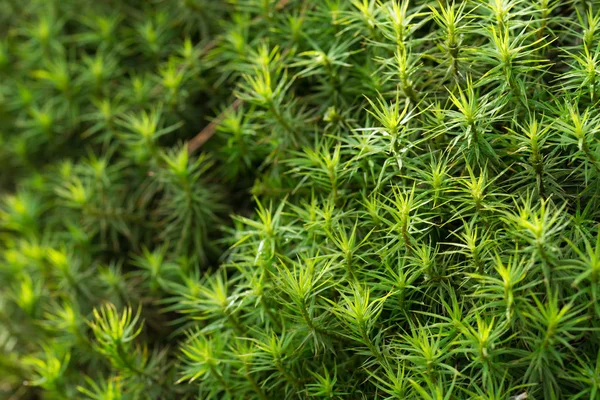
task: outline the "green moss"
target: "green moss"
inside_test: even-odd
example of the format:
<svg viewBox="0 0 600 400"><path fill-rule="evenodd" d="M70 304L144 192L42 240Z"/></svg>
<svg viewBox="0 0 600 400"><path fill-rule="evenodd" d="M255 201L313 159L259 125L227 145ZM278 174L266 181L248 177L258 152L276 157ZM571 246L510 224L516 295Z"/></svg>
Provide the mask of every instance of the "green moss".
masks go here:
<svg viewBox="0 0 600 400"><path fill-rule="evenodd" d="M597 111L600 9L594 2L538 0L458 1L317 0L143 1L34 0L0 2L0 197L0 398L87 399L525 399L598 398L600 386L598 280L600 273L600 115Z"/></svg>

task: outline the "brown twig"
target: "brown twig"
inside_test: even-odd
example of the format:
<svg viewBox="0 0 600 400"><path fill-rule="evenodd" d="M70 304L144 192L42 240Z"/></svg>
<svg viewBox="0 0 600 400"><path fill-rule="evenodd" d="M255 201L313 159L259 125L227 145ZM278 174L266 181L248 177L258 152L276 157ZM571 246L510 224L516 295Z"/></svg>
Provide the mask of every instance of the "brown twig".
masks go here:
<svg viewBox="0 0 600 400"><path fill-rule="evenodd" d="M237 110L244 101L237 99L228 108L228 109L220 114L214 119L200 132L189 141L188 142L188 153L192 154L201 147L214 135L217 126L223 118L225 113L230 110ZM216 39L212 39L202 50L202 55L214 48L218 43ZM289 4L290 0L280 0L276 6L276 10L280 10ZM260 19L260 15L252 21L257 23Z"/></svg>
<svg viewBox="0 0 600 400"><path fill-rule="evenodd" d="M226 112L233 110L233 111L237 110L243 101L237 98L226 110L221 113L214 119L199 133L188 142L188 153L191 154L203 146L205 142L209 140L214 134L218 125L224 117Z"/></svg>

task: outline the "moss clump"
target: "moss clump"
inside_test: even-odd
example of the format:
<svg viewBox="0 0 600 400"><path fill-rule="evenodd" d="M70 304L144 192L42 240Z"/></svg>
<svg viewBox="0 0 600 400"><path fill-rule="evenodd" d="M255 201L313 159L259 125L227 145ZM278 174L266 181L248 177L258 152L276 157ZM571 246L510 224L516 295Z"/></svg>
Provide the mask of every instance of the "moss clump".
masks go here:
<svg viewBox="0 0 600 400"><path fill-rule="evenodd" d="M600 128L599 101L600 9L594 2L568 1L229 0L143 1L11 0L0 3L0 157L4 172L0 178L0 394L10 399L305 399L525 399L598 398L600 385L600 309L598 302L600 263Z"/></svg>

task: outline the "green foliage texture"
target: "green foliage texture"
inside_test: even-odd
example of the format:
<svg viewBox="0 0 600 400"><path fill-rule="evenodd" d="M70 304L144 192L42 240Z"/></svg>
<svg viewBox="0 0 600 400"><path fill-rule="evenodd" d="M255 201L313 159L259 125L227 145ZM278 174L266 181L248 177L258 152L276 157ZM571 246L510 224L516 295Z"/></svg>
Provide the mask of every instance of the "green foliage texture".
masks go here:
<svg viewBox="0 0 600 400"><path fill-rule="evenodd" d="M600 112L600 2L587 0L1 0L0 9L0 397L8 399L83 399L106 400L155 399L600 399Z"/></svg>

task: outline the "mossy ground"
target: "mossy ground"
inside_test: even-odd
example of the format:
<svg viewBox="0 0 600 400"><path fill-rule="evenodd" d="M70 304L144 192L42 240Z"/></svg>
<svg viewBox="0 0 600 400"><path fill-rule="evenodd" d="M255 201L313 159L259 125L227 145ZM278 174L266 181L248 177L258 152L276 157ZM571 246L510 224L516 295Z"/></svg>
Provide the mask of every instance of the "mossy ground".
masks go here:
<svg viewBox="0 0 600 400"><path fill-rule="evenodd" d="M10 399L459 399L600 399L600 307L598 303L600 264L600 117L599 110L600 4L594 1L512 0L416 1L380 0L179 0L168 1L8 0L0 3L0 188L0 396Z"/></svg>

